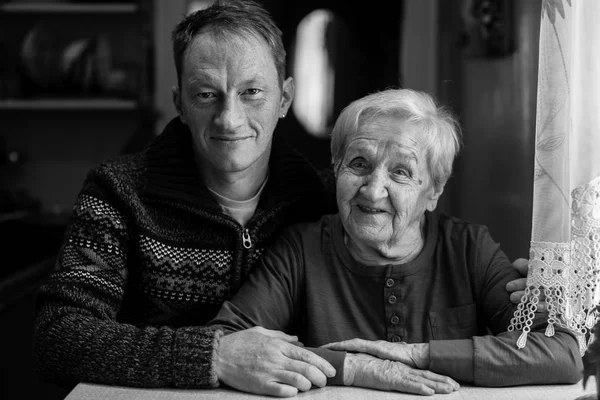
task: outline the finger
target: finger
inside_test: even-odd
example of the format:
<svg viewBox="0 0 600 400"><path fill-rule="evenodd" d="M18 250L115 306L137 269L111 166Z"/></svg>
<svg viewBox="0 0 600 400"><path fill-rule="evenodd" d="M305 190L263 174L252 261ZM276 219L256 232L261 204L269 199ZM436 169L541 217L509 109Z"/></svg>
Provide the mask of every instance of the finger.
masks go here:
<svg viewBox="0 0 600 400"><path fill-rule="evenodd" d="M527 286L527 282L526 278L518 278L507 283L505 289L510 292L520 291L524 291Z"/></svg>
<svg viewBox="0 0 600 400"><path fill-rule="evenodd" d="M391 386L392 390L423 395L434 395L436 391L425 384L421 382L417 382L412 380L399 380L393 382Z"/></svg>
<svg viewBox="0 0 600 400"><path fill-rule="evenodd" d="M454 392L457 389L455 385L451 383L442 382L434 380L429 379L422 376L416 375L412 375L407 376L407 382L413 382L417 384L422 385L439 394L445 394Z"/></svg>
<svg viewBox="0 0 600 400"><path fill-rule="evenodd" d="M367 341L359 338L353 338L355 339L346 340L327 344L321 347L328 348L334 350L348 351L359 352L367 352Z"/></svg>
<svg viewBox="0 0 600 400"><path fill-rule="evenodd" d="M537 312L542 313L544 313L548 312L547 306L545 301L540 301L537 305L536 313Z"/></svg>
<svg viewBox="0 0 600 400"><path fill-rule="evenodd" d="M288 370L279 370L273 372L273 382L274 382L294 388L301 391L307 391L311 389L312 385L311 381L301 374Z"/></svg>
<svg viewBox="0 0 600 400"><path fill-rule="evenodd" d="M524 294L524 291L518 291L510 294L510 301L514 304L519 304Z"/></svg>
<svg viewBox="0 0 600 400"><path fill-rule="evenodd" d="M400 357L401 353L395 352L398 350L397 346L406 345L406 342L392 343L380 340L374 341L359 339L352 339L350 340L332 343L324 346L332 350L344 351L369 354L378 358L403 362L407 360Z"/></svg>
<svg viewBox="0 0 600 400"><path fill-rule="evenodd" d="M529 260L524 258L519 258L515 260L514 259L513 266L516 270L517 269L522 276L526 276L528 272L528 268Z"/></svg>
<svg viewBox="0 0 600 400"><path fill-rule="evenodd" d="M264 388L257 394L262 394L271 396L282 397L293 397L298 394L298 390L296 387L278 382L277 381L273 381L265 384Z"/></svg>
<svg viewBox="0 0 600 400"><path fill-rule="evenodd" d="M293 372L302 376L309 381L313 385L318 387L322 387L326 386L327 382L327 376L319 369L313 365L307 363L302 361L291 360L284 365L285 369L291 372Z"/></svg>
<svg viewBox="0 0 600 400"><path fill-rule="evenodd" d="M431 381L437 382L449 385L453 387L456 391L460 388L460 384L450 377L432 372L428 370L414 370L414 374L425 378Z"/></svg>
<svg viewBox="0 0 600 400"><path fill-rule="evenodd" d="M301 361L317 368L321 373L330 378L336 376L336 371L334 367L327 361L313 352L302 347L294 346L289 346L282 349L283 354L289 358L293 360Z"/></svg>

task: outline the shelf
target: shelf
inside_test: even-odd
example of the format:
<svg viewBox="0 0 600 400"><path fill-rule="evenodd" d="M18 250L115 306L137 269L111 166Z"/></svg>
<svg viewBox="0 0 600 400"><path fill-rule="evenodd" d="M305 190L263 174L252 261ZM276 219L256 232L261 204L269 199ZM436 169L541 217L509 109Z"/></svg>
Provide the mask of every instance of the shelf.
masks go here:
<svg viewBox="0 0 600 400"><path fill-rule="evenodd" d="M19 13L136 13L139 8L138 4L132 3L75 3L60 1L49 1L45 2L13 2L0 5L0 11L4 12Z"/></svg>
<svg viewBox="0 0 600 400"><path fill-rule="evenodd" d="M42 99L20 100L0 100L0 110L88 110L132 110L138 107L137 101L129 100L104 98L90 99L81 99L73 98L71 99Z"/></svg>

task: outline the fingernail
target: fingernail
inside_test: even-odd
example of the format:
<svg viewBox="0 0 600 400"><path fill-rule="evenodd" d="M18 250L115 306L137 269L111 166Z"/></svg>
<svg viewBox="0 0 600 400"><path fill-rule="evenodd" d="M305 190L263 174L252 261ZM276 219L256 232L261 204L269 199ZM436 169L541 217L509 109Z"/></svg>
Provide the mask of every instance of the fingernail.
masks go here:
<svg viewBox="0 0 600 400"><path fill-rule="evenodd" d="M334 368L330 368L327 374L328 379L329 378L332 378L336 376L337 372Z"/></svg>

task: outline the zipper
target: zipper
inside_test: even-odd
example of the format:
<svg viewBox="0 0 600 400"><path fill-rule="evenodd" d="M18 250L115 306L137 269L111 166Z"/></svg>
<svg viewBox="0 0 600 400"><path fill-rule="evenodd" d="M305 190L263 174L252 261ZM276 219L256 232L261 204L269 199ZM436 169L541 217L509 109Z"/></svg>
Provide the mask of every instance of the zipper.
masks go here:
<svg viewBox="0 0 600 400"><path fill-rule="evenodd" d="M243 246L247 249L253 248L252 247L252 242L250 237L249 230L250 229L246 228L242 231L242 236Z"/></svg>

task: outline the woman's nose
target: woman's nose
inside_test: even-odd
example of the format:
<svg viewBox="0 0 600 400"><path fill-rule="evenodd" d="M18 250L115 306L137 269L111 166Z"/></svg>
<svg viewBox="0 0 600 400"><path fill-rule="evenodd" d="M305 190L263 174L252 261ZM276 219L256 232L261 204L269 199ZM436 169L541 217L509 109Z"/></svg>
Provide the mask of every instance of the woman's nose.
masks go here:
<svg viewBox="0 0 600 400"><path fill-rule="evenodd" d="M227 97L222 101L221 108L217 113L214 120L215 124L225 131L233 131L243 123L243 109L238 98L236 97Z"/></svg>
<svg viewBox="0 0 600 400"><path fill-rule="evenodd" d="M388 178L382 173L378 171L373 171L367 178L363 185L360 189L360 193L367 199L372 201L376 201L383 198L387 197L388 193L387 188L388 182Z"/></svg>

